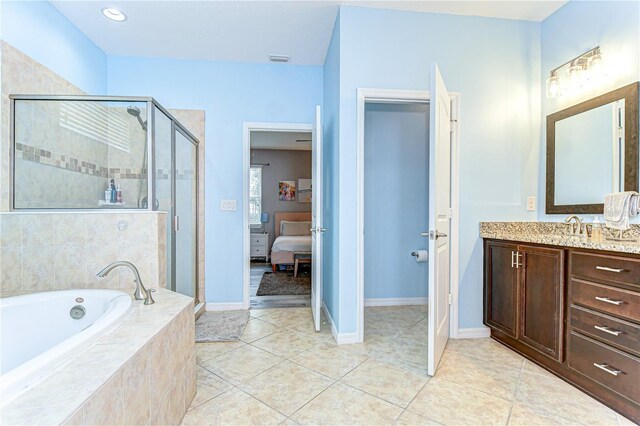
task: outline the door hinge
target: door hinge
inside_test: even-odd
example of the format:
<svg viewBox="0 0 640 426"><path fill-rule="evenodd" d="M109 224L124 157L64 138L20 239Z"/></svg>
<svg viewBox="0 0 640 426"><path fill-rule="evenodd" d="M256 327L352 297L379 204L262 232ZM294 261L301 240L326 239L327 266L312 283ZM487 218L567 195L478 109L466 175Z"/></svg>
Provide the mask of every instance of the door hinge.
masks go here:
<svg viewBox="0 0 640 426"><path fill-rule="evenodd" d="M450 121L450 132L452 132L455 130L455 126L457 123L457 119L456 121L455 119Z"/></svg>
<svg viewBox="0 0 640 426"><path fill-rule="evenodd" d="M453 296L450 292L449 295L449 299L448 297L449 305L451 305L453 304Z"/></svg>

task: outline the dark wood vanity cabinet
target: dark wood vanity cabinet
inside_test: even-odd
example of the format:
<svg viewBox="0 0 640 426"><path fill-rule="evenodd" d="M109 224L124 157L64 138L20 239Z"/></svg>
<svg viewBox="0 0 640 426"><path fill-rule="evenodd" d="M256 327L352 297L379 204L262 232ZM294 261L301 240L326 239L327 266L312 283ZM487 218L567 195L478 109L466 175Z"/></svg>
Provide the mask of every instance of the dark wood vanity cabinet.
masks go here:
<svg viewBox="0 0 640 426"><path fill-rule="evenodd" d="M484 245L484 322L491 330L491 336L636 422L640 422L640 256L607 252L486 239Z"/></svg>
<svg viewBox="0 0 640 426"><path fill-rule="evenodd" d="M564 253L562 249L547 248L501 241L488 240L485 244L485 324L525 344L551 358L560 361L562 356L562 335L563 325L562 319L564 297L563 293L564 285L563 271L564 265Z"/></svg>
<svg viewBox="0 0 640 426"><path fill-rule="evenodd" d="M547 248L528 245L519 245L518 250L521 259L519 281L519 329L518 340L530 346L541 353L557 361L563 361L563 341L562 334L564 327L563 317L564 307L564 250L555 248Z"/></svg>
<svg viewBox="0 0 640 426"><path fill-rule="evenodd" d="M490 241L485 244L485 282L489 285L485 285L484 323L493 328L501 330L506 334L515 338L517 334L517 307L518 303L517 282L517 271L515 267L515 255L517 251L517 244L498 241Z"/></svg>

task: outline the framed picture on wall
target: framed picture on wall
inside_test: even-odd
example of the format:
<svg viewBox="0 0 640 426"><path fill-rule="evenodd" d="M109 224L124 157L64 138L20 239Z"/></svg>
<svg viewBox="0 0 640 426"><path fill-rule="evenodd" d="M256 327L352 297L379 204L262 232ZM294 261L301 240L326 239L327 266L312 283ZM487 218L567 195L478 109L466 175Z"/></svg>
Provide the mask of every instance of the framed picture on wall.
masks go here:
<svg viewBox="0 0 640 426"><path fill-rule="evenodd" d="M295 201L296 195L296 190L295 181L279 181L279 201Z"/></svg>
<svg viewBox="0 0 640 426"><path fill-rule="evenodd" d="M312 179L298 179L298 199L299 203L311 203L312 197Z"/></svg>

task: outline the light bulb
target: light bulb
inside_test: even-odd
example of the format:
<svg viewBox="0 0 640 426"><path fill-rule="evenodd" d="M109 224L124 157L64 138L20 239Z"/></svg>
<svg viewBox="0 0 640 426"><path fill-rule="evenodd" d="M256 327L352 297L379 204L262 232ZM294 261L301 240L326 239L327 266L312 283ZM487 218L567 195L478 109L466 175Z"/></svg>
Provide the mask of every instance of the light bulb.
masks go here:
<svg viewBox="0 0 640 426"><path fill-rule="evenodd" d="M568 89L570 93L578 91L582 87L584 75L582 66L577 64L569 67L568 71L569 77L568 85Z"/></svg>
<svg viewBox="0 0 640 426"><path fill-rule="evenodd" d="M559 77L557 71L553 71L550 77L546 81L546 90L547 98L553 99L557 97L560 91Z"/></svg>
<svg viewBox="0 0 640 426"><path fill-rule="evenodd" d="M596 84L600 83L605 76L605 71L602 56L600 53L597 53L591 57L588 64L588 68L590 75L590 80Z"/></svg>

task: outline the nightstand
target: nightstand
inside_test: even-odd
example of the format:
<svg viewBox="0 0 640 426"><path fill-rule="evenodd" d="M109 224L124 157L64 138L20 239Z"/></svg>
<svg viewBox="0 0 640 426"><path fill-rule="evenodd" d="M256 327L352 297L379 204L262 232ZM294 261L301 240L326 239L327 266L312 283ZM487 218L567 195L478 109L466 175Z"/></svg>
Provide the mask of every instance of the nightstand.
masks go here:
<svg viewBox="0 0 640 426"><path fill-rule="evenodd" d="M264 257L266 263L269 258L269 233L250 233L250 257L253 258L260 257Z"/></svg>

